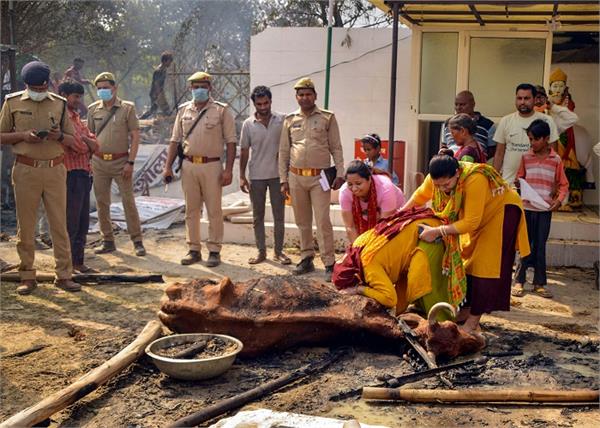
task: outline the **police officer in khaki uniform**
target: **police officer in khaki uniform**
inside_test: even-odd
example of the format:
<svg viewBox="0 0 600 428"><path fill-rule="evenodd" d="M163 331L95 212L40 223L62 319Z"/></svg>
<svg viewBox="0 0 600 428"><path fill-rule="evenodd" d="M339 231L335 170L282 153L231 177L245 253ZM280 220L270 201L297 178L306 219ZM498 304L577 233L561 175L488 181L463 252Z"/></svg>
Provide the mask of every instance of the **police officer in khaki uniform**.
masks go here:
<svg viewBox="0 0 600 428"><path fill-rule="evenodd" d="M181 260L181 264L187 265L201 261L200 223L203 202L208 212L209 227L207 244L209 255L206 266L213 267L220 264L220 253L223 237L222 188L232 183L232 172L235 159L237 138L234 118L227 104L216 101L210 97L212 76L204 72L196 72L189 79L193 100L180 106L174 125L166 164L163 175L167 182L173 178L172 165L177 153L177 144L182 144L184 156L182 168L182 188L185 196L186 210L185 216L186 230L186 239L189 249L188 254ZM226 165L224 170L221 160L226 144Z"/></svg>
<svg viewBox="0 0 600 428"><path fill-rule="evenodd" d="M334 252L333 229L330 218L330 190L324 191L319 181L321 171L329 167L332 156L337 172L332 187L335 190L339 189L344 181L343 153L337 121L332 112L318 108L315 104L317 96L313 82L308 78L302 78L295 84L296 98L300 108L294 112L287 115L284 121L280 142L279 157L279 171L282 193L290 194L296 223L301 233L301 260L294 270L294 274L302 274L314 271L314 248L312 230L312 218L314 213L317 229L317 237L322 261L325 267L325 279L330 282L335 260Z"/></svg>
<svg viewBox="0 0 600 428"><path fill-rule="evenodd" d="M94 176L93 186L97 205L98 216L103 242L101 247L95 253L100 254L116 251L110 214L111 194L111 184L113 179L117 183L121 197L126 219L127 229L134 246L136 256L144 256L146 252L142 242L142 234L139 216L134 198L132 177L135 160L138 150L140 138L138 121L133 103L117 98L117 88L114 75L109 72L102 72L94 80L99 100L91 104L88 108L88 126L91 132L96 133L99 146L99 151L94 154L92 161L92 168Z"/></svg>
<svg viewBox="0 0 600 428"><path fill-rule="evenodd" d="M48 92L50 68L42 62L35 61L27 64L22 68L21 76L28 89L7 96L0 112L0 143L13 145L13 150L16 157L12 173L18 225L17 240L17 250L20 260L19 267L21 282L17 289L18 294L29 294L37 287L36 272L33 267L35 254L34 249L35 224L39 205L43 202L47 215L55 258L56 286L67 291L80 291L80 285L72 281L72 265L70 245L66 222L66 169L63 163L64 157L63 147L73 147L75 142L73 137L74 131L73 126L66 111L66 100L58 95Z"/></svg>

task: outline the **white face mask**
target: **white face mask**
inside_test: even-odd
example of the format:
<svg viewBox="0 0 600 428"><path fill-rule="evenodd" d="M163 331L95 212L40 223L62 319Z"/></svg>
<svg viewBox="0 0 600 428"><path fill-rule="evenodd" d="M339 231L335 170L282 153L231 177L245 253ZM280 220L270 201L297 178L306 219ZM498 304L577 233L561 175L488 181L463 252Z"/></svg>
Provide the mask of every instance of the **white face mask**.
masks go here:
<svg viewBox="0 0 600 428"><path fill-rule="evenodd" d="M47 91L43 92L36 92L29 89L28 90L28 95L33 101L40 102L44 100L48 95L48 93Z"/></svg>

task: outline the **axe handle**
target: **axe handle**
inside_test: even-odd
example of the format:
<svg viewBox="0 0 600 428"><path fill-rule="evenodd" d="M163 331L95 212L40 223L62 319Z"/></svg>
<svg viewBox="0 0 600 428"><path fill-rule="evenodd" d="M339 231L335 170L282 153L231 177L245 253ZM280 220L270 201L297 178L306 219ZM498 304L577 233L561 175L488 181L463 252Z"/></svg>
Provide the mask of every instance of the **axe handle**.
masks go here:
<svg viewBox="0 0 600 428"><path fill-rule="evenodd" d="M431 358L426 350L422 347L418 341L417 337L413 330L407 325L405 321L400 318L397 318L398 323L402 329L405 333L405 338L409 344L417 353L427 365L428 369L434 369L438 368L438 366L434 359ZM438 375L438 379L445 384L448 388L453 388L452 383L445 377L441 375Z"/></svg>

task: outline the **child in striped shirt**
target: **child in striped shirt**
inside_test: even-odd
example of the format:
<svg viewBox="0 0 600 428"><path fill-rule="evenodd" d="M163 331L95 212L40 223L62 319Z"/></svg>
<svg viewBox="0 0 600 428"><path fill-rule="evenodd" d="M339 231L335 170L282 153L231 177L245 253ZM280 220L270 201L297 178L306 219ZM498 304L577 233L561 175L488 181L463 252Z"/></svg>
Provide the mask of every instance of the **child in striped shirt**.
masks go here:
<svg viewBox="0 0 600 428"><path fill-rule="evenodd" d="M552 211L558 209L568 193L569 184L565 174L561 157L549 146L550 126L543 120L537 119L532 122L526 130L530 141L531 150L523 155L516 179L522 178L533 188L549 206L546 210L535 206L525 199L523 202L531 251L530 255L519 260L515 276L515 284L511 294L517 297L523 296L527 267L534 267L533 289L535 293L546 298L553 298L552 293L546 289L547 280L546 275L546 244L549 234L551 223Z"/></svg>

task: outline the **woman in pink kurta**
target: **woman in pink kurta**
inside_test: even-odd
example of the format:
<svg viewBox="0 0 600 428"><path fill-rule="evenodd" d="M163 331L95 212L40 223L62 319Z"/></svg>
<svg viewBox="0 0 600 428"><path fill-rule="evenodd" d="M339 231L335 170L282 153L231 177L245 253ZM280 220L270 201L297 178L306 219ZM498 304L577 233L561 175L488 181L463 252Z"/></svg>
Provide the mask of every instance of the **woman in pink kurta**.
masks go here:
<svg viewBox="0 0 600 428"><path fill-rule="evenodd" d="M405 199L401 189L394 185L391 179L385 174L379 174L377 169L373 172L369 166L359 160L354 160L348 166L345 177L346 183L341 187L339 199L342 211L342 216L348 238L351 244L358 235L373 227L378 220L393 214L404 204Z"/></svg>

